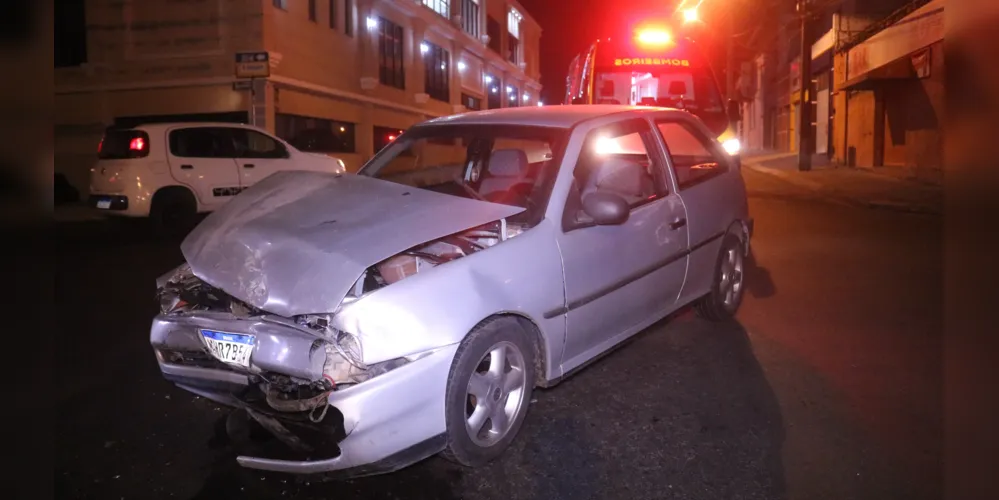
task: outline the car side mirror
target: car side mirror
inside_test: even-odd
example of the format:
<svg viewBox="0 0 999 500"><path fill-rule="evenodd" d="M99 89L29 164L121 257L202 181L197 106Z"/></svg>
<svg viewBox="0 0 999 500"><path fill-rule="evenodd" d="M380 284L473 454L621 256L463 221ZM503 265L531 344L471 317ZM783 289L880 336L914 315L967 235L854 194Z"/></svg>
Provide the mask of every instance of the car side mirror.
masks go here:
<svg viewBox="0 0 999 500"><path fill-rule="evenodd" d="M630 207L626 200L619 195L604 191L598 191L585 195L582 200L582 204L583 212L592 219L592 222L597 225L618 225L627 221L630 213Z"/></svg>
<svg viewBox="0 0 999 500"><path fill-rule="evenodd" d="M736 122L741 121L741 107L739 101L733 99L728 101L727 106L727 113L730 121Z"/></svg>

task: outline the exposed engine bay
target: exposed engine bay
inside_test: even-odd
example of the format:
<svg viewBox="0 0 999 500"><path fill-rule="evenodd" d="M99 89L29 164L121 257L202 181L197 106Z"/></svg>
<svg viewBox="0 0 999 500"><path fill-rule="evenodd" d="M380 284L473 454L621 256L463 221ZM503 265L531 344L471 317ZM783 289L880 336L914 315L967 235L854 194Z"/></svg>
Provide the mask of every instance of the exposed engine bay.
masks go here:
<svg viewBox="0 0 999 500"><path fill-rule="evenodd" d="M243 363L220 358L196 328L188 327L189 346L200 345L201 349L196 351L163 346L156 348L161 361L178 365L233 371L246 376L249 383L248 390L234 396L247 403L251 401L263 410L304 417L315 424L321 422L327 413L329 393L373 378L418 359L421 355L402 357L368 365L363 362L362 344L357 335L332 327L336 312L282 317L254 307L195 276L190 267L185 264L157 281L157 296L163 316L197 319L246 322L248 329L234 330L233 335L247 334L250 323L267 323L269 331L286 332L267 337L285 337L281 355L269 355L261 344ZM365 295L419 273L488 248L522 233L526 228L501 220L416 246L367 268L338 307L343 307Z"/></svg>

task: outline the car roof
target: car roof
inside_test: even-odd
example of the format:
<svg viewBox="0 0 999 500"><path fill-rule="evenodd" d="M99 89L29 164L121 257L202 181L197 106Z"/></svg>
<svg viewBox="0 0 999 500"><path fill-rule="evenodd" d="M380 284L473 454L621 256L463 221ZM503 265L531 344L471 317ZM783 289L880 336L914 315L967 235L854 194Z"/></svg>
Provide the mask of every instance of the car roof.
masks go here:
<svg viewBox="0 0 999 500"><path fill-rule="evenodd" d="M652 113L680 114L690 116L687 112L675 109L643 106L594 104L584 105L563 105L518 107L469 112L432 119L418 126L424 126L448 124L471 125L531 125L564 128L569 128L587 120L604 116L630 113L636 116Z"/></svg>
<svg viewBox="0 0 999 500"><path fill-rule="evenodd" d="M119 127L123 130L133 129L138 130L143 130L147 132L161 131L169 128L186 127L228 127L258 129L258 127L246 124L230 122L153 122L149 123L143 123L137 124L131 127Z"/></svg>

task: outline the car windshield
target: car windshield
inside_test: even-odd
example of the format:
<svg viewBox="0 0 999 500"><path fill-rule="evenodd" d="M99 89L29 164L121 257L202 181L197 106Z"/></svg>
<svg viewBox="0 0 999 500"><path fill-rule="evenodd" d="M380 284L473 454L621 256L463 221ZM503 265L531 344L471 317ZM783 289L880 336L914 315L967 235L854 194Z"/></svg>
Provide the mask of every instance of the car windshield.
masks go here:
<svg viewBox="0 0 999 500"><path fill-rule="evenodd" d="M531 225L541 219L554 181L567 133L565 129L544 127L511 125L490 126L478 125L429 125L416 128L403 134L391 142L360 170L359 174L447 194L515 206L527 209L516 218Z"/></svg>

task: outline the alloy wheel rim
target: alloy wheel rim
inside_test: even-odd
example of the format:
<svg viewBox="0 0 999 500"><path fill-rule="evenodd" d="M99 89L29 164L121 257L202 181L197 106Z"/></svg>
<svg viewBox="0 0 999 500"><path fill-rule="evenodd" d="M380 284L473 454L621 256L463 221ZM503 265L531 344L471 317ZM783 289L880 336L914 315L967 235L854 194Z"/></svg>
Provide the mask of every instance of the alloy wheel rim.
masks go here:
<svg viewBox="0 0 999 500"><path fill-rule="evenodd" d="M521 410L527 381L524 357L520 349L513 343L504 341L496 344L483 355L469 379L466 392L465 417L465 425L468 435L475 444L485 447L494 445L508 434Z"/></svg>
<svg viewBox="0 0 999 500"><path fill-rule="evenodd" d="M726 252L721 268L719 288L723 304L728 311L732 311L737 305L743 291L744 269L744 264L742 255L737 248L729 248Z"/></svg>

